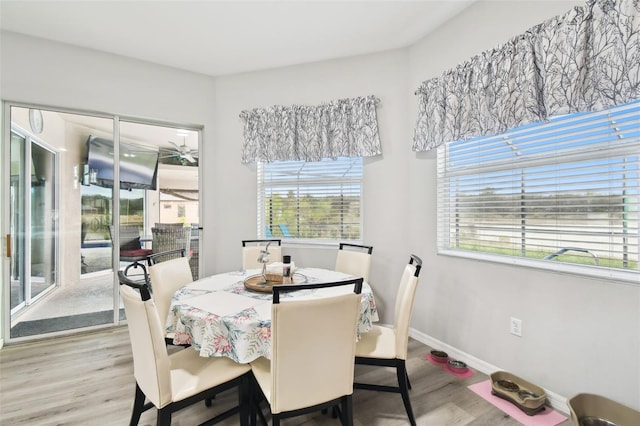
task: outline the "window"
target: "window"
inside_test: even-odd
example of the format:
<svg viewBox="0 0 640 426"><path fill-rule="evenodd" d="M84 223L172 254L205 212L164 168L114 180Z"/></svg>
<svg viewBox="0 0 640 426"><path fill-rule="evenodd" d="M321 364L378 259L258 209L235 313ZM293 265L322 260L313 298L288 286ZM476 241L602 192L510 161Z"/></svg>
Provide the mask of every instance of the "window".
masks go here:
<svg viewBox="0 0 640 426"><path fill-rule="evenodd" d="M638 211L640 136L640 100L604 111L574 114L557 117L546 123L523 126L497 136L476 138L438 147L438 244L440 252L472 256L482 253L494 260L502 259L514 263L514 258L536 260L538 266L597 274L626 271L638 273L639 223Z"/></svg>
<svg viewBox="0 0 640 426"><path fill-rule="evenodd" d="M268 163L258 163L258 236L269 237L298 239L361 240L361 213L362 157L350 157L352 158L324 159L318 162L292 161L284 161Z"/></svg>

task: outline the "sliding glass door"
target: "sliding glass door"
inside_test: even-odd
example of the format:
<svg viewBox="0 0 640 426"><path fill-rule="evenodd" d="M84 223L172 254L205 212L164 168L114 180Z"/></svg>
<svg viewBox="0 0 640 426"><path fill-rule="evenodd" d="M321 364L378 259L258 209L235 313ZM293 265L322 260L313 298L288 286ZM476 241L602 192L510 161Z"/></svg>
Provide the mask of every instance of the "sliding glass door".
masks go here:
<svg viewBox="0 0 640 426"><path fill-rule="evenodd" d="M189 252L194 278L198 277L199 221L198 149L200 134L197 130L139 122L112 117L51 110L34 110L24 106L10 105L10 124L9 145L3 152L3 203L6 219L2 224L10 267L4 273L3 337L7 340L27 340L44 335L68 334L74 331L117 324L125 318L119 299L116 271L127 266L113 242L120 240L119 225L133 225L138 228L142 246L152 249L152 229L159 223L172 223L193 229Z"/></svg>
<svg viewBox="0 0 640 426"><path fill-rule="evenodd" d="M11 131L10 144L11 157L10 202L10 247L13 252L10 271L10 311L16 312L25 306L31 305L35 300L56 285L57 271L57 210L57 174L58 164L56 152L35 139L15 126Z"/></svg>

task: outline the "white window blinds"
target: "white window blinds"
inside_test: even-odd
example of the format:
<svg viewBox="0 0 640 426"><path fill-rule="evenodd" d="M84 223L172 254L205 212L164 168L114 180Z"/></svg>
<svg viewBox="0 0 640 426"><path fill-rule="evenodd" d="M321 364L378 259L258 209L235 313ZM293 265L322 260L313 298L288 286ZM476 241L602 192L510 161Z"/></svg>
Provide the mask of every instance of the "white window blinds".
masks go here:
<svg viewBox="0 0 640 426"><path fill-rule="evenodd" d="M268 163L258 163L258 235L271 238L353 240L361 240L361 217L362 157L342 157L335 160L327 159L317 162L293 161L284 161Z"/></svg>
<svg viewBox="0 0 640 426"><path fill-rule="evenodd" d="M639 226L638 210L640 135L640 100L604 111L567 115L554 118L547 123L522 126L499 136L475 138L438 147L438 249L537 259L543 262L558 262L623 270L638 270Z"/></svg>

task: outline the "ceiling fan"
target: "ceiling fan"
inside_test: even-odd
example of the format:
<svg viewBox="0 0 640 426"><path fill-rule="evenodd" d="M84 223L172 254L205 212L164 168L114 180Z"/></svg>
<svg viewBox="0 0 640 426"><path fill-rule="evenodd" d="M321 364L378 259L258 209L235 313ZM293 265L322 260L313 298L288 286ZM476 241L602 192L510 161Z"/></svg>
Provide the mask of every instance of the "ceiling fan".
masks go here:
<svg viewBox="0 0 640 426"><path fill-rule="evenodd" d="M174 159L184 164L185 162L192 163L198 163L198 150L190 148L186 144L186 137L183 141L182 145L178 145L178 144L172 141L167 141L176 148L174 149L162 149L161 152L160 158L167 159Z"/></svg>

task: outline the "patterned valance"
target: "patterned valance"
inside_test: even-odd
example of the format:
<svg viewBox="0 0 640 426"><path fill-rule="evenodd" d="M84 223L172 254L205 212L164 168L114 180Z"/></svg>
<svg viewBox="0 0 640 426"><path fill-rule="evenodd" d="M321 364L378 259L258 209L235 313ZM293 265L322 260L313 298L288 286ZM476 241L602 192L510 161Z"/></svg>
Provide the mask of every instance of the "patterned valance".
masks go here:
<svg viewBox="0 0 640 426"><path fill-rule="evenodd" d="M565 14L538 25L503 45L479 55L436 78L423 82L417 92L419 96L419 109L413 144L413 151L426 151L448 142L463 140L478 136L499 134L524 124L545 121L554 115L603 109L640 98L640 0L588 0L585 6L577 7Z"/></svg>
<svg viewBox="0 0 640 426"><path fill-rule="evenodd" d="M290 106L275 106L244 111L239 115L244 121L244 142L242 150L242 163L260 162L271 162L279 160L292 160L319 161L324 158L372 156L381 154L381 149L377 123L376 106L379 100L373 96L348 99L341 99L317 106L294 105Z"/></svg>

